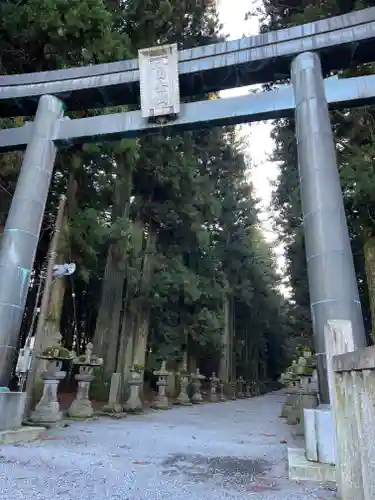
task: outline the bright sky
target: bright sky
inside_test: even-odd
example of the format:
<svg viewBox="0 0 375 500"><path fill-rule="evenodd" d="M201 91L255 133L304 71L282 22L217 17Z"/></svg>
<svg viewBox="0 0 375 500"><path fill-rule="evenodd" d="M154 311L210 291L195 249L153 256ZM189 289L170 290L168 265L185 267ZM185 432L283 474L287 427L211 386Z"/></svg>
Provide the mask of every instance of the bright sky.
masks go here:
<svg viewBox="0 0 375 500"><path fill-rule="evenodd" d="M248 153L252 163L252 168L250 174L250 178L255 188L257 196L260 200L262 226L267 240L271 242L275 242L276 236L271 227L269 206L271 201L272 191L272 183L276 180L278 173L278 165L268 160L273 150L273 142L270 137L271 127L270 122L259 122L249 125L245 125L241 127L242 134L246 136L248 144ZM244 35L255 35L259 33L259 19L252 17L245 21L245 14L254 8L262 6L262 0L218 0L218 6L221 22L223 25L223 32L227 35L229 39L235 39L240 38ZM221 97L234 97L239 95L243 95L249 92L249 87L245 88L229 90L221 92ZM283 267L283 249L275 245L274 249L280 269Z"/></svg>

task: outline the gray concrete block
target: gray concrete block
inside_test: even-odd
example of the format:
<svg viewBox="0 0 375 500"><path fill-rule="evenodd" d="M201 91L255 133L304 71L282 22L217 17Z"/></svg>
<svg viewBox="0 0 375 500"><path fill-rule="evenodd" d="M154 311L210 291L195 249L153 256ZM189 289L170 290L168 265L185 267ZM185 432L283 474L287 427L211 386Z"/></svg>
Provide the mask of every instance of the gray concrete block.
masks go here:
<svg viewBox="0 0 375 500"><path fill-rule="evenodd" d="M26 392L0 392L0 431L4 431L21 428L22 423L26 398Z"/></svg>

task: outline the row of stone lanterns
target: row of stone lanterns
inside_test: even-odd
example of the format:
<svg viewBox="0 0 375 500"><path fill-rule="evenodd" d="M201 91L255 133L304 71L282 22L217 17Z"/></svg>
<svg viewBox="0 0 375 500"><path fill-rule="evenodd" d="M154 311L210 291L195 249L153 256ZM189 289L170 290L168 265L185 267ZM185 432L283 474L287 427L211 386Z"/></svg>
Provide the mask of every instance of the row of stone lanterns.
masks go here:
<svg viewBox="0 0 375 500"><path fill-rule="evenodd" d="M81 357L61 346L62 341L58 340L57 344L46 349L38 358L48 362L47 369L43 372L42 377L44 383L43 394L31 415L29 420L34 423L43 424L57 423L63 417L57 397L58 385L66 377L67 371L63 371L63 364L70 363L79 367L79 371L75 376L77 383L77 391L74 399L67 412L68 416L72 418L89 418L93 416L93 410L89 395L90 385L94 378L94 369L103 365L103 359L92 354L93 347L91 343L87 344L85 352ZM203 403L201 389L202 381L207 378L197 369L195 373L189 374L185 365L183 370L178 374L180 382L180 392L173 404L184 406ZM130 372L128 383L129 389L129 396L125 404L121 407L121 411L132 413L139 413L143 411L143 406L140 395L143 382L144 365L134 365ZM166 368L166 362L163 361L159 369L153 372L158 378L157 384L158 390L156 398L152 406L156 409L169 409L169 403L167 395L167 388L169 372ZM210 384L208 402L226 401L224 390L224 383L213 373L209 380ZM232 386L232 399L251 397L256 395L255 387L248 383L241 377ZM191 398L189 394L189 389L190 383L192 390ZM111 412L110 407L107 412Z"/></svg>
<svg viewBox="0 0 375 500"><path fill-rule="evenodd" d="M259 383L255 381L249 382L245 380L241 375L237 380L237 381L231 384L231 391L232 397L230 398L234 400L239 399L250 398L261 395L260 390Z"/></svg>
<svg viewBox="0 0 375 500"><path fill-rule="evenodd" d="M188 406L195 404L203 404L203 399L201 389L202 382L207 378L199 372L198 368L195 373L189 374L185 365L180 373L178 373L180 384L180 392L174 403L175 405ZM158 393L153 406L158 409L168 409L169 403L166 395L167 379L169 373L166 369L166 362L163 361L160 369L155 371L154 375L158 376ZM247 383L241 376L236 383L232 384L232 399L250 398L256 395L259 389L255 383ZM216 375L216 373L212 373L212 376L208 379L210 383L208 399L209 402L221 402L226 401L224 389L225 384ZM189 398L189 387L190 383L192 388L192 394Z"/></svg>
<svg viewBox="0 0 375 500"><path fill-rule="evenodd" d="M297 348L297 354L298 360L294 360L292 364L281 377L281 382L287 387L286 394L286 399L282 408L281 417L286 419L288 425L296 425L296 435L304 435L304 409L312 409L318 407L318 387L316 367L316 359L311 350L306 348Z"/></svg>
<svg viewBox="0 0 375 500"><path fill-rule="evenodd" d="M77 391L74 399L68 410L68 416L75 418L90 418L93 414L93 410L89 396L89 389L94 376L93 372L95 368L100 366L104 363L102 359L92 354L93 347L91 343L87 344L86 349L84 354L76 357L75 353L61 346L59 339L57 344L46 349L42 353L38 358L47 362L47 369L43 372L42 377L44 385L42 397L31 414L29 420L34 423L43 424L58 422L63 417L57 397L58 385L66 376L67 372L62 370L63 364L68 362L79 367L79 371L75 376L77 383Z"/></svg>
<svg viewBox="0 0 375 500"><path fill-rule="evenodd" d="M185 365L182 371L178 373L180 384L180 392L173 404L184 406L189 406L193 404L199 404L203 403L203 398L201 392L201 382L207 378L200 373L198 368L195 373L189 374ZM158 376L158 380L157 384L158 388L158 392L153 407L157 409L169 409L169 402L166 394L167 388L167 378L169 373L166 369L166 362L163 361L159 370L154 371L154 375ZM220 400L217 396L217 387L220 380L219 380L214 373L210 379L210 401L214 402ZM190 381L191 383L193 392L190 399L188 392Z"/></svg>

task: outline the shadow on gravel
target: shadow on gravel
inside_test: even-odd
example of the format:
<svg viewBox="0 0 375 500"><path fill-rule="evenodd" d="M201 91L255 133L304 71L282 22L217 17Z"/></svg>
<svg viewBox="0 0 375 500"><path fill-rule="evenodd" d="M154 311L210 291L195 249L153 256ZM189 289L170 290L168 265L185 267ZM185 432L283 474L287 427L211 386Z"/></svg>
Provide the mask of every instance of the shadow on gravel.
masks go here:
<svg viewBox="0 0 375 500"><path fill-rule="evenodd" d="M161 464L165 468L164 474L170 475L183 474L187 476L192 480L200 482L213 479L220 479L224 482L243 486L254 482L256 478L271 470L271 464L264 460L260 459L253 460L228 456L218 457L208 457L201 455L177 454L173 454Z"/></svg>

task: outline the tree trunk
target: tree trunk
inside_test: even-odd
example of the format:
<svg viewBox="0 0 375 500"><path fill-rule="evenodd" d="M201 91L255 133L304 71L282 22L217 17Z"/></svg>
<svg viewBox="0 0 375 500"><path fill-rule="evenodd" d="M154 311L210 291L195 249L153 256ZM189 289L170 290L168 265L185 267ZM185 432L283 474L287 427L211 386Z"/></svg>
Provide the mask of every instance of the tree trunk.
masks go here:
<svg viewBox="0 0 375 500"><path fill-rule="evenodd" d="M248 363L248 376L251 381L255 379L255 375L254 358L254 344L253 342L249 342L248 345L248 356L249 354Z"/></svg>
<svg viewBox="0 0 375 500"><path fill-rule="evenodd" d="M51 345L55 345L60 338L60 327L61 317L66 287L65 277L63 277L56 280L53 284L52 283L47 315L43 327L43 337L41 341L42 351ZM39 378L42 372L47 368L47 361L40 360L37 367L37 372L36 376ZM63 261L57 256L57 263Z"/></svg>
<svg viewBox="0 0 375 500"><path fill-rule="evenodd" d="M149 231L147 237L145 249L145 255L143 261L142 272L140 286L140 294L142 302L142 306L139 312L138 317L134 346L134 362L145 365L146 356L146 352L148 337L151 308L149 298L149 292L153 275L155 260L155 255L157 235L155 231L152 230L152 227L149 227Z"/></svg>
<svg viewBox="0 0 375 500"><path fill-rule="evenodd" d="M232 297L230 301L230 329L231 327L230 336L230 368L231 382L235 382L237 378L237 366L236 368L237 360L236 351L235 347L236 335L236 324L235 303L235 299Z"/></svg>
<svg viewBox="0 0 375 500"><path fill-rule="evenodd" d="M103 368L105 373L112 374L116 369L116 361L118 346L118 339L123 300L123 289L126 273L125 269L120 269L118 265L119 253L119 242L115 242L110 245L108 252L103 282L101 298L97 320L93 340L94 352L104 359ZM132 170L124 166L124 160L120 155L116 160L117 166L120 173L116 181L115 188L115 198L112 213L112 222L116 221L120 218L129 219Z"/></svg>
<svg viewBox="0 0 375 500"><path fill-rule="evenodd" d="M136 297L138 294L140 278L142 270L143 241L144 239L144 224L139 215L133 224L132 234L133 244L133 260L128 264L138 271L138 282L136 286L128 280L125 284L126 288L123 305L124 313L121 328L119 347L118 360L116 369L122 373L124 382L126 382L129 372L134 363L134 352L135 330L136 326L138 305L136 302Z"/></svg>
<svg viewBox="0 0 375 500"><path fill-rule="evenodd" d="M145 365L150 316L150 308L148 294L151 284L154 267L154 256L157 236L155 231L150 227L147 228L147 234L146 238L139 238L139 233L144 232L142 220L137 220L134 225L136 234L138 234L138 247L135 252L136 256L143 256L140 261L139 278L136 293L127 289L126 297L125 312L122 328L120 346L120 355L119 364L125 382L133 364Z"/></svg>
<svg viewBox="0 0 375 500"><path fill-rule="evenodd" d="M366 278L368 290L370 307L371 313L371 321L372 325L371 336L374 343L375 343L375 237L369 236L366 240L364 244L364 254L365 264Z"/></svg>
<svg viewBox="0 0 375 500"><path fill-rule="evenodd" d="M219 378L226 384L228 384L230 380L231 350L231 332L230 309L230 302L229 297L225 295L223 306L224 310L224 326L222 338L222 353L220 361L219 374Z"/></svg>
<svg viewBox="0 0 375 500"><path fill-rule="evenodd" d="M66 278L62 277L54 281L51 285L49 301L44 327L44 337L42 343L43 350L56 338L56 336L60 331L61 316L66 288ZM56 264L63 264L70 254L69 249L69 218L73 212L75 204L75 198L77 185L72 175L69 180L67 191L67 204L63 219L61 232L60 232L56 257Z"/></svg>
<svg viewBox="0 0 375 500"><path fill-rule="evenodd" d="M41 325L37 323L36 336L40 335L39 346L41 351L52 345L55 345L61 341L60 323L65 291L65 286L64 277L54 282L51 274L49 287L47 284L48 276L44 282L44 287L43 294L46 294L47 303L45 312L43 310L43 297L41 304L39 316L39 322L41 318L40 314L44 314L44 320ZM66 213L66 201L60 201L59 211L62 211L61 215L57 214L56 226L55 230L57 239L55 264L62 263L64 260L68 237L68 219ZM46 360L36 360L35 380L40 378L42 372L46 370L48 364ZM62 216L60 224L57 222ZM49 259L52 257L49 254Z"/></svg>
<svg viewBox="0 0 375 500"><path fill-rule="evenodd" d="M73 170L69 177L66 193L67 199L63 218L62 227L59 236L56 257L56 264L62 264L68 259L70 262L71 256L69 230L69 224L70 220L75 213L77 208L77 203L76 199L78 186L74 175L74 171L81 166L81 156L78 154L73 156L72 162L73 166ZM45 320L44 329L43 348L48 347L48 344L56 338L57 333L60 333L61 316L63 307L66 288L66 278L59 278L51 284L49 301L48 305L48 309Z"/></svg>
<svg viewBox="0 0 375 500"><path fill-rule="evenodd" d="M119 325L122 303L122 294L125 275L124 271L119 270L114 258L115 249L118 244L114 244L109 247L104 277L100 305L93 340L94 352L104 359L103 368L106 374L112 374L115 370L115 363Z"/></svg>
<svg viewBox="0 0 375 500"><path fill-rule="evenodd" d="M128 312L124 317L121 329L120 341L119 350L118 361L116 371L122 373L122 378L125 384L126 383L130 370L133 365L133 360L134 340L133 336L134 324L134 318L132 314Z"/></svg>

